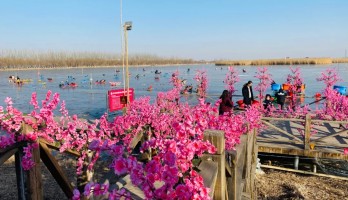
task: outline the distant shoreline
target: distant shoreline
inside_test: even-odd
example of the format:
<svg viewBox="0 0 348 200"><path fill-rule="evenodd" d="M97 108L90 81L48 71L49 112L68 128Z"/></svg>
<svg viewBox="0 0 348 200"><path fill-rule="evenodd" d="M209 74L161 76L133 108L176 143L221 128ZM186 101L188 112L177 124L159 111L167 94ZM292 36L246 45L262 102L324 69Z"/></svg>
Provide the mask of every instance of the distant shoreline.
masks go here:
<svg viewBox="0 0 348 200"><path fill-rule="evenodd" d="M267 65L321 65L339 63L348 63L348 58L285 58L281 59L269 59L249 60L224 60L216 61L215 64L217 66L226 66L230 65L245 66L253 66L258 65L256 66Z"/></svg>
<svg viewBox="0 0 348 200"><path fill-rule="evenodd" d="M81 66L71 67L67 66L57 67L28 67L10 68L0 68L0 71L16 71L35 70L43 70L41 69L47 70L51 70L70 69L86 69L105 68L110 68L121 69L123 68L122 65L118 65L114 66ZM206 63L198 63L196 64L173 64L155 65L129 65L129 68L133 68L140 67L144 68L155 67L160 67L179 66L190 66L201 65L205 65Z"/></svg>

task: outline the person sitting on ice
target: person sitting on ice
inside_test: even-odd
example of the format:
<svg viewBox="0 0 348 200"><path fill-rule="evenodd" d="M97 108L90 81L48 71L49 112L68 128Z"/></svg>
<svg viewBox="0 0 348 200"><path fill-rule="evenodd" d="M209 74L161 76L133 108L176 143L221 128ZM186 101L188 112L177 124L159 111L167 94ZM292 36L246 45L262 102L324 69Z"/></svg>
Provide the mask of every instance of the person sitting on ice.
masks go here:
<svg viewBox="0 0 348 200"><path fill-rule="evenodd" d="M221 96L220 95L221 102L219 108L219 115L223 115L226 112L231 112L233 108L232 96L228 90L224 90Z"/></svg>
<svg viewBox="0 0 348 200"><path fill-rule="evenodd" d="M263 102L264 109L270 109L271 105L272 107L271 95L270 94L266 94L265 99Z"/></svg>

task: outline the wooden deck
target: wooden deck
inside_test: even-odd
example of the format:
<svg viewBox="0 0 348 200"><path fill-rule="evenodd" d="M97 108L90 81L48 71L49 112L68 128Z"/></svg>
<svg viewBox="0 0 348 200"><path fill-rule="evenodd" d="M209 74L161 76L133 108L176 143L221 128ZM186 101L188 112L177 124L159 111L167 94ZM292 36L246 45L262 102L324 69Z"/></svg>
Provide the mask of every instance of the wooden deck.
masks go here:
<svg viewBox="0 0 348 200"><path fill-rule="evenodd" d="M343 155L344 148L348 148L348 130L341 127L340 124L347 124L348 121L336 121L312 120L307 114L306 119L269 118L265 117L261 120L265 126L264 130L260 130L257 138L258 146L258 151L262 153L270 153L292 155L310 157L327 158L348 160L348 155Z"/></svg>

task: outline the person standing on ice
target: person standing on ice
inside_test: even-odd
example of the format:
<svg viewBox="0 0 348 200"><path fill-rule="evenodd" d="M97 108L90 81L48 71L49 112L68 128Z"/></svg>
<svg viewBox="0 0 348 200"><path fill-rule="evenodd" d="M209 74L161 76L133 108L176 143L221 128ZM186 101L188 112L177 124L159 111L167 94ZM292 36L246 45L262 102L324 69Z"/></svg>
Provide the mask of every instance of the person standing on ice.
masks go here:
<svg viewBox="0 0 348 200"><path fill-rule="evenodd" d="M254 99L252 87L252 81L249 81L245 84L244 85L242 89L243 98L243 102L247 107L251 105Z"/></svg>
<svg viewBox="0 0 348 200"><path fill-rule="evenodd" d="M280 88L278 92L277 92L275 96L276 96L277 100L277 102L281 107L281 109L282 111L284 106L286 95L282 88Z"/></svg>

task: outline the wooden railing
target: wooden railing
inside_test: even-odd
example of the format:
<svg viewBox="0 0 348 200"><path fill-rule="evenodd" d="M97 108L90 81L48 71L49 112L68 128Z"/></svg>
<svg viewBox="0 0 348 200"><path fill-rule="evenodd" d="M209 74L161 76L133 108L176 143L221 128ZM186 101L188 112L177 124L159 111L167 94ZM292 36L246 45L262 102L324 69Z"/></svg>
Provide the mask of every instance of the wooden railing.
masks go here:
<svg viewBox="0 0 348 200"><path fill-rule="evenodd" d="M45 142L38 141L39 148L32 150L32 158L36 165L27 171L24 171L22 165L21 166L23 152L23 148L27 144L24 142L18 143L8 148L0 150L0 165L1 165L12 156L15 155L15 165L17 182L18 194L18 199L26 199L39 200L43 199L42 177L41 174L41 164L40 159L44 163L62 190L68 198L72 198L73 194L73 188L64 172L51 152L51 149L47 146Z"/></svg>
<svg viewBox="0 0 348 200"><path fill-rule="evenodd" d="M249 134L241 136L241 144L237 145L235 150L231 151L225 151L225 143L224 132L213 130L207 130L204 135L204 139L209 141L216 146L217 150L216 154L204 154L198 167L199 171L204 181L204 185L210 189L210 196L214 199L220 200L231 199L256 199L254 181L257 155L256 134L256 130L252 130ZM23 152L23 147L27 145L23 141L5 149L0 149L0 166L12 156L15 155L15 164L17 181L18 195L18 199L28 199L39 200L43 199L43 192L41 172L41 160L45 165L62 190L65 194L67 198L71 199L73 195L73 187L68 178L56 159L52 154L52 149L58 150L59 147L40 139L38 142L39 148L32 150L33 158L35 162L35 166L28 171L24 171L21 165L21 160ZM131 183L129 175L115 184L119 187L123 187L129 191L132 195L133 199L144 199L144 195L142 191ZM93 180L93 171L87 171L88 158L84 164L82 175L77 177L77 187L83 191L84 185ZM135 147L143 138L141 134L132 140L132 147ZM77 157L81 156L78 152L71 150L64 152Z"/></svg>
<svg viewBox="0 0 348 200"><path fill-rule="evenodd" d="M257 157L256 130L252 130L249 134L242 135L241 139L241 143L236 146L235 150L227 151L225 149L225 144L224 131L208 130L204 134L204 140L210 141L217 149L216 154L205 154L201 157L202 159L198 167L199 173L203 178L205 187L210 188L210 195L212 199L219 200L225 200L229 199L233 200L246 199L256 199L255 176ZM131 193L133 199L140 200L145 198L144 193L137 187L132 184L128 175L117 183L118 187L123 187Z"/></svg>
<svg viewBox="0 0 348 200"><path fill-rule="evenodd" d="M313 157L317 157L319 154L316 148L318 146L327 146L331 148L341 149L347 147L347 144L333 143L329 141L323 141L331 138L348 133L348 129L344 129L339 131L340 132L333 133L323 130L319 130L328 134L324 135L325 136L311 135L314 126L319 126L326 123L332 125L334 124L338 126L348 124L348 121L332 121L326 120L312 119L310 114L306 114L305 119L289 118L284 118L262 117L262 123L268 127L277 131L273 133L279 132L285 135L287 137L279 138L268 138L258 137L258 141L267 142L297 144L300 148L300 155ZM271 121L285 121L293 123L302 126L303 131L303 135L294 135L292 131L287 131L282 129L271 123ZM348 159L348 158L342 154L332 154L332 156L329 154L325 154L324 158L325 157L339 158ZM293 150L296 151L296 149Z"/></svg>
<svg viewBox="0 0 348 200"><path fill-rule="evenodd" d="M241 143L236 146L235 150L227 152L227 162L226 167L228 186L227 188L229 192L229 199L256 199L255 177L256 165L257 163L258 147L256 143L256 138L257 130L253 129L247 134L241 136Z"/></svg>

